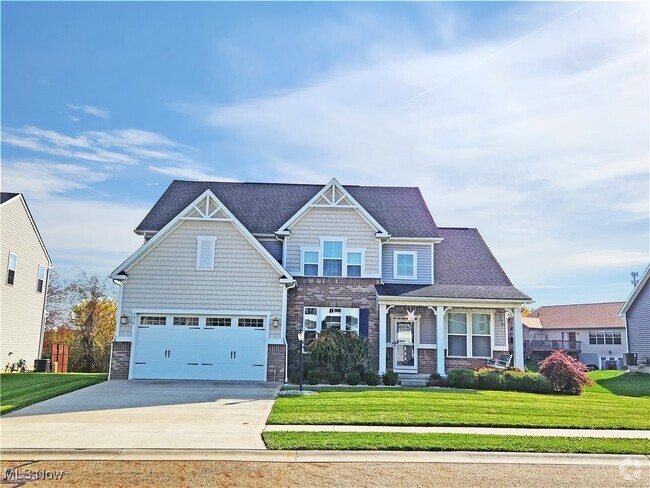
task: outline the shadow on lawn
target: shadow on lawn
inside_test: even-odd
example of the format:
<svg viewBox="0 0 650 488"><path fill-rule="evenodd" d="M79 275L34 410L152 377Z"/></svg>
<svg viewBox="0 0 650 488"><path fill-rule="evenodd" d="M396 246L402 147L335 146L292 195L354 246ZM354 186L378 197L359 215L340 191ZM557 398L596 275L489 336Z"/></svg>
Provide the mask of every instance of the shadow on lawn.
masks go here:
<svg viewBox="0 0 650 488"><path fill-rule="evenodd" d="M618 396L641 397L650 397L650 375L637 373L626 373L619 376L594 380L596 384L613 394Z"/></svg>

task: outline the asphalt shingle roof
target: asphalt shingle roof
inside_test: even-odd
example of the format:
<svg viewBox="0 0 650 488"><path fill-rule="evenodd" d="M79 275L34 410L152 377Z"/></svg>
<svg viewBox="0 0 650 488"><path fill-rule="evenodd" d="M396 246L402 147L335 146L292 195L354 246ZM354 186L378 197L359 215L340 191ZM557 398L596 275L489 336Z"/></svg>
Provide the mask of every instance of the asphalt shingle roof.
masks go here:
<svg viewBox="0 0 650 488"><path fill-rule="evenodd" d="M19 195L19 193L0 192L0 204L5 202Z"/></svg>
<svg viewBox="0 0 650 488"><path fill-rule="evenodd" d="M617 316L625 302L609 302L607 303L575 304L567 305L543 306L531 313L531 317L535 317L539 319L543 329L588 328L625 327L625 322L623 317Z"/></svg>
<svg viewBox="0 0 650 488"><path fill-rule="evenodd" d="M276 231L308 202L324 185L315 185L262 183L202 182L174 180L138 226L135 231L158 231L163 227L206 190L210 189L252 234L272 234ZM383 187L343 186L392 236L407 237L439 237L437 227L418 188L408 187Z"/></svg>
<svg viewBox="0 0 650 488"><path fill-rule="evenodd" d="M430 298L458 298L530 300L530 297L514 287L478 231L473 228L447 228L439 227L438 231L443 241L435 245L434 261L435 277L435 285L415 285L393 284L375 285L379 295Z"/></svg>

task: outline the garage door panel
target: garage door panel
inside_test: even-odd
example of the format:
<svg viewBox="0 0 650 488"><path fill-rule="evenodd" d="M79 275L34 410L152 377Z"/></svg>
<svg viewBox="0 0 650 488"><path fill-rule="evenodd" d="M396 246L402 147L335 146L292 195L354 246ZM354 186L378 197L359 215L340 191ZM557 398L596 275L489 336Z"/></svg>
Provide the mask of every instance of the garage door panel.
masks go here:
<svg viewBox="0 0 650 488"><path fill-rule="evenodd" d="M180 326L161 326L137 327L134 354L133 378L152 379L198 379L221 380L249 380L264 381L266 377L266 364L267 336L266 329L258 329L250 327L238 327L236 318L231 326L203 328Z"/></svg>

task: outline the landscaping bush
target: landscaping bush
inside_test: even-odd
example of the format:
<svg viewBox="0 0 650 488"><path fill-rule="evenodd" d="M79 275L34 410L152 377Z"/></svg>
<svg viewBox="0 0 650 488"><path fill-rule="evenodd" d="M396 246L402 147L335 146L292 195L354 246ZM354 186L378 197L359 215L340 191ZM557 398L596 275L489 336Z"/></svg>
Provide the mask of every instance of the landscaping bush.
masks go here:
<svg viewBox="0 0 650 488"><path fill-rule="evenodd" d="M473 389L478 387L478 379L475 371L471 369L461 368L450 370L448 376L449 386L456 388Z"/></svg>
<svg viewBox="0 0 650 488"><path fill-rule="evenodd" d="M519 371L505 371L502 377L504 390L511 391L519 391L522 380L524 373Z"/></svg>
<svg viewBox="0 0 650 488"><path fill-rule="evenodd" d="M289 383L294 384L299 384L300 377L299 372L291 371L288 375Z"/></svg>
<svg viewBox="0 0 650 488"><path fill-rule="evenodd" d="M446 378L442 378L440 374L436 372L434 372L429 376L428 385L431 386L446 386L447 382Z"/></svg>
<svg viewBox="0 0 650 488"><path fill-rule="evenodd" d="M357 372L349 372L346 378L346 381L348 385L354 386L358 385L361 381L361 375Z"/></svg>
<svg viewBox="0 0 650 488"><path fill-rule="evenodd" d="M583 364L571 357L563 351L559 350L552 352L550 356L543 360L540 365L539 372L549 380L553 392L568 394L579 395L582 391L583 387L592 383L586 375L588 368Z"/></svg>
<svg viewBox="0 0 650 488"><path fill-rule="evenodd" d="M544 376L538 373L530 372L522 375L519 380L520 389L516 390L519 391L533 393L547 394L552 392L551 382Z"/></svg>
<svg viewBox="0 0 650 488"><path fill-rule="evenodd" d="M306 358L310 367L316 367L328 371L333 371L338 372L342 376L354 371L360 371L367 367L370 355L370 349L368 339L351 333L345 333L339 330L333 329L328 329L323 332L306 347L307 352Z"/></svg>
<svg viewBox="0 0 650 488"><path fill-rule="evenodd" d="M397 384L398 380L398 374L394 372L390 371L384 374L382 380L383 380L383 384L387 386L394 386Z"/></svg>
<svg viewBox="0 0 650 488"><path fill-rule="evenodd" d="M491 390L504 390L505 388L504 377L502 372L498 370L487 368L482 368L477 371L476 374L478 381L478 386L480 389Z"/></svg>
<svg viewBox="0 0 650 488"><path fill-rule="evenodd" d="M377 372L373 371L366 371L364 375L364 381L367 385L371 386L375 386L379 385L381 381L381 377L380 376Z"/></svg>
<svg viewBox="0 0 650 488"><path fill-rule="evenodd" d="M321 374L319 370L314 368L315 369L310 369L307 371L306 378L307 383L311 385L315 385L320 383L321 381Z"/></svg>
<svg viewBox="0 0 650 488"><path fill-rule="evenodd" d="M330 371L327 376L327 380L330 385L338 385L342 383L343 381L343 375L337 371Z"/></svg>

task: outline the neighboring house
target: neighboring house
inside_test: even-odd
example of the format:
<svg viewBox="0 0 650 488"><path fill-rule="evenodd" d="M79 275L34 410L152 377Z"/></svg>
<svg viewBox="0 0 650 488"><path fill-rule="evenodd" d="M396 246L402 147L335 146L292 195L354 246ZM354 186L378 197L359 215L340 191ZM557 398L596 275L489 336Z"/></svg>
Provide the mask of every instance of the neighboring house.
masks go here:
<svg viewBox="0 0 650 488"><path fill-rule="evenodd" d="M590 367L602 369L612 368L621 369L624 363L624 355L627 351L627 343L625 335L625 321L617 315L623 305L622 301L609 303L578 304L566 305L542 306L523 319L524 329L525 357L539 361L543 359L555 350L561 349Z"/></svg>
<svg viewBox="0 0 650 488"><path fill-rule="evenodd" d="M647 266L639 282L636 286L628 299L620 310L620 314L625 318L627 330L627 336L629 352L637 355L637 364L645 364L650 367L650 265Z"/></svg>
<svg viewBox="0 0 650 488"><path fill-rule="evenodd" d="M51 260L24 198L22 194L2 192L0 202L0 255L2 260L0 281L0 364L3 370L7 363L13 363L25 359L28 370L33 368L34 360L40 358L45 314L45 305L49 270L52 265Z"/></svg>
<svg viewBox="0 0 650 488"><path fill-rule="evenodd" d="M515 318L517 337L516 360L523 367L523 330L520 307L532 300L514 287L476 229L437 227L418 188L342 186L335 179L324 185L174 181L135 230L146 242L111 274L120 285L117 334L112 349L111 378L168 378L286 380L288 370L298 368L300 332L308 343L323 330L333 328L369 338L372 349L372 368L381 373L392 370L407 374L444 373L452 367L485 365L487 359L508 352L507 315Z"/></svg>

